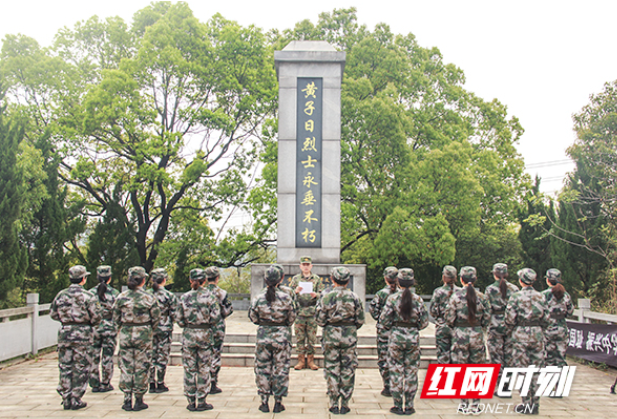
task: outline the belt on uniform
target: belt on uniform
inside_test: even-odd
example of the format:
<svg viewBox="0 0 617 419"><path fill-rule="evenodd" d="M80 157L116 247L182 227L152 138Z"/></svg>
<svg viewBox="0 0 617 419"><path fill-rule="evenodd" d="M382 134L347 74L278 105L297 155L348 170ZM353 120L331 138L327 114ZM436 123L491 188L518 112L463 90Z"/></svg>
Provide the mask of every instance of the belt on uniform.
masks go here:
<svg viewBox="0 0 617 419"><path fill-rule="evenodd" d="M479 327L482 325L475 323L477 324L472 324L467 321L456 321L453 326L454 327L466 328L473 327Z"/></svg>
<svg viewBox="0 0 617 419"><path fill-rule="evenodd" d="M308 307L315 306L317 302L312 300L306 301L302 300L298 300L298 304L302 307L304 308Z"/></svg>
<svg viewBox="0 0 617 419"><path fill-rule="evenodd" d="M62 325L65 326L76 326L74 325L83 326L90 326L92 325L88 322L63 322Z"/></svg>
<svg viewBox="0 0 617 419"><path fill-rule="evenodd" d="M122 326L134 327L137 326L149 326L152 324L149 322L139 323L129 322L125 322L127 323L122 323Z"/></svg>
<svg viewBox="0 0 617 419"><path fill-rule="evenodd" d="M209 324L190 324L183 327L186 329L210 329L211 325Z"/></svg>
<svg viewBox="0 0 617 419"><path fill-rule="evenodd" d="M418 324L416 323L403 322L398 321L393 323L393 325L397 327L410 328L418 328Z"/></svg>
<svg viewBox="0 0 617 419"><path fill-rule="evenodd" d="M493 308L492 313L493 314L503 314L505 313L505 309L495 310Z"/></svg>
<svg viewBox="0 0 617 419"><path fill-rule="evenodd" d="M260 323L259 321L259 326L287 326L289 325L285 322L275 322L261 321Z"/></svg>
<svg viewBox="0 0 617 419"><path fill-rule="evenodd" d="M541 326L540 321L536 320L534 321L530 321L528 322L524 321L518 324L517 325L517 326L522 327L526 327Z"/></svg>
<svg viewBox="0 0 617 419"><path fill-rule="evenodd" d="M326 325L331 326L356 326L355 322L336 322L332 323L329 323Z"/></svg>
<svg viewBox="0 0 617 419"><path fill-rule="evenodd" d="M112 320L112 315L108 315L110 316L103 316L102 319L105 320Z"/></svg>
<svg viewBox="0 0 617 419"><path fill-rule="evenodd" d="M550 316L553 319L559 320L561 319L565 319L567 317L566 314L561 314L551 313Z"/></svg>

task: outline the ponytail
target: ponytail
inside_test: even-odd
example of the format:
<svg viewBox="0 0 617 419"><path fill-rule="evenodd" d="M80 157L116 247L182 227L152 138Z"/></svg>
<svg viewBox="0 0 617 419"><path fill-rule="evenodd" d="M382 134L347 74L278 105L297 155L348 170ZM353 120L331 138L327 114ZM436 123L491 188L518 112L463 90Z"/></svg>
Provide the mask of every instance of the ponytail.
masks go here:
<svg viewBox="0 0 617 419"><path fill-rule="evenodd" d="M563 297L565 293L565 289L562 284L555 281L555 284L554 282L549 280L549 282L552 286L551 291L553 295L557 300L561 300Z"/></svg>
<svg viewBox="0 0 617 419"><path fill-rule="evenodd" d="M144 278L130 277L129 278L127 282L127 285L129 289L134 291L135 290L139 287L142 282L143 282Z"/></svg>
<svg viewBox="0 0 617 419"><path fill-rule="evenodd" d="M266 299L267 301L270 305L275 301L276 297L276 285L278 284L268 284L266 294Z"/></svg>
<svg viewBox="0 0 617 419"><path fill-rule="evenodd" d="M507 289L508 291L507 283L505 279L507 275L507 274L500 273L496 273L494 274L496 278L499 278L499 288L502 298L502 299L507 301Z"/></svg>
<svg viewBox="0 0 617 419"><path fill-rule="evenodd" d="M469 323L473 325L476 321L477 303L477 295L474 287L472 282L467 286L466 299L468 310L468 319Z"/></svg>
<svg viewBox="0 0 617 419"><path fill-rule="evenodd" d="M411 317L413 300L412 299L411 292L407 286L403 291L402 294L401 302L399 306L399 313L401 317L404 321L409 321Z"/></svg>
<svg viewBox="0 0 617 419"><path fill-rule="evenodd" d="M110 277L100 277L98 278L99 282L99 285L97 291L98 296L100 301L102 302L106 302L107 281Z"/></svg>
<svg viewBox="0 0 617 419"><path fill-rule="evenodd" d="M161 284L163 283L166 278L161 276L162 277L158 277L154 278L153 276L152 286L155 293L156 292L161 288Z"/></svg>
<svg viewBox="0 0 617 419"><path fill-rule="evenodd" d="M205 281L205 279L191 279L190 281L192 290L197 290Z"/></svg>

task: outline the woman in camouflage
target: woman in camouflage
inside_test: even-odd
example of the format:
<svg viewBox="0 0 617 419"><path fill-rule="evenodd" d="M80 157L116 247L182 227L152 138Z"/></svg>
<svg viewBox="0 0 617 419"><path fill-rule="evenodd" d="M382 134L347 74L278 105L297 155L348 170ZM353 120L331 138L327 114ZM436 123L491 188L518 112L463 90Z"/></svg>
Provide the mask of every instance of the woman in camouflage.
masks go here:
<svg viewBox="0 0 617 419"><path fill-rule="evenodd" d="M293 300L289 292L279 290L278 286L283 279L283 268L279 265L271 265L265 273L265 282L267 286L252 302L248 313L250 320L259 326L257 332L256 343L255 362L254 366L256 383L261 400L259 410L265 413L269 412L269 396L274 394L275 402L272 412L277 413L285 410L282 400L288 393L291 350L291 326L296 318Z"/></svg>
<svg viewBox="0 0 617 419"><path fill-rule="evenodd" d="M466 266L460 269L460 279L463 287L451 296L445 318L446 322L452 329L452 339L451 360L452 364L483 364L486 360L486 348L484 342L483 328L487 327L490 321L490 316L488 304L483 294L473 288L477 278L475 267ZM473 399L471 406L468 399L462 399L462 411L466 413L477 414L479 399Z"/></svg>
<svg viewBox="0 0 617 419"><path fill-rule="evenodd" d="M447 309L449 300L454 291L460 289L455 284L457 276L457 269L453 266L448 265L443 268L442 275L442 280L444 285L434 290L429 307L429 311L435 322L435 334L437 353L437 364L450 364L450 357L452 333L451 327L445 323L445 313Z"/></svg>
<svg viewBox="0 0 617 419"><path fill-rule="evenodd" d="M206 279L205 271L201 269L192 269L189 275L192 290L181 296L178 306L177 323L183 328L182 341L182 352L184 371L184 393L188 401L187 410L192 411L202 411L214 409L212 405L206 402L206 398L209 393L211 385L210 368L212 361L212 354L214 342L213 337L213 328L221 317L218 301L215 295L203 287Z"/></svg>
<svg viewBox="0 0 617 419"><path fill-rule="evenodd" d="M390 331L385 329L380 322L380 316L383 308L389 296L397 292L397 281L398 269L395 267L387 267L384 271L383 275L386 286L377 292L369 305L369 313L377 322L376 326L377 336L378 366L383 382L383 389L380 394L386 397L391 397L389 373L388 372L388 361L387 356Z"/></svg>
<svg viewBox="0 0 617 419"><path fill-rule="evenodd" d="M161 393L169 391L168 387L164 383L168 361L171 349L173 327L175 320L175 313L178 301L175 295L164 288L168 278L168 275L165 269L160 268L151 271L152 285L152 293L157 299L161 312L161 316L158 325L153 334L153 340L152 363L150 371L150 393Z"/></svg>
<svg viewBox="0 0 617 419"><path fill-rule="evenodd" d="M114 389L110 382L113 375L113 357L116 345L116 339L118 331L117 326L112 320L112 309L119 292L110 285L112 271L110 266L105 265L97 267L97 277L99 284L90 290L98 299L102 309L101 314L102 319L98 326L93 329L93 342L92 346L93 352L92 365L92 369L89 382L93 392L108 392Z"/></svg>
<svg viewBox="0 0 617 419"><path fill-rule="evenodd" d="M506 306L509 298L520 289L516 286L506 281L508 274L507 265L503 263L495 263L492 271L495 282L486 288L485 293L487 299L490 306L491 320L488 328L487 337L487 344L491 363L496 364L501 364L498 381L500 379L504 367L508 365L509 361L507 358L508 352L507 334L504 315Z"/></svg>
<svg viewBox="0 0 617 419"><path fill-rule="evenodd" d="M546 281L549 288L542 292L549 310L549 323L544 333L546 356L545 366L566 366L565 356L567 348L569 333L565 317L572 316L574 308L571 297L566 291L562 284L561 272L558 269L552 268L546 272Z"/></svg>
<svg viewBox="0 0 617 419"><path fill-rule="evenodd" d="M399 286L402 291L392 295L388 298L380 317L380 322L385 330L391 331L388 346L388 359L390 375L390 384L394 405L389 411L399 415L410 415L415 413L414 400L418 386L418 372L420 361L420 331L428 326L428 315L421 297L410 291L410 287L415 285L413 269L404 268L399 271L397 277Z"/></svg>
<svg viewBox="0 0 617 419"><path fill-rule="evenodd" d="M143 397L148 389L148 378L152 345L153 327L157 326L160 316L160 311L157 300L150 294L143 290L148 275L143 267L131 267L128 273L128 290L120 294L115 301L113 309L113 321L120 326L119 335L119 351L118 355L121 374L119 387L124 393L124 402L122 409L129 411L138 411L147 409L148 405L143 402ZM133 394L136 402L132 403Z"/></svg>

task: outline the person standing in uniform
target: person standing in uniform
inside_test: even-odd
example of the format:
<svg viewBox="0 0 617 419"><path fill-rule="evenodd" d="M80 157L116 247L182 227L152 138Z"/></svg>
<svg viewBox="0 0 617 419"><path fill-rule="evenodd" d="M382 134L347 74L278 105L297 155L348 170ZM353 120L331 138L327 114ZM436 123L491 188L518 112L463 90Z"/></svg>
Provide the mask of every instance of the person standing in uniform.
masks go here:
<svg viewBox="0 0 617 419"><path fill-rule="evenodd" d="M223 391L217 386L218 376L221 366L221 354L225 337L226 328L225 319L233 313L233 307L231 302L228 298L227 292L219 287L218 284L220 277L220 270L216 267L208 267L205 272L207 283L206 289L217 297L221 315L218 322L213 328L214 345L213 348L213 358L211 370L211 385L210 394L217 394Z"/></svg>
<svg viewBox="0 0 617 419"><path fill-rule="evenodd" d="M496 364L501 364L498 380L499 383L504 367L509 365L508 354L510 350L504 316L507 303L511 295L519 291L517 286L506 281L508 274L507 265L503 263L495 263L492 272L495 282L486 288L485 293L487 299L490 305L491 320L488 328L487 337L487 344L491 363Z"/></svg>
<svg viewBox="0 0 617 419"><path fill-rule="evenodd" d="M391 396L387 353L388 355L388 343L390 335L390 330L385 329L381 323L380 318L381 313L389 296L397 292L397 281L398 269L395 267L388 267L384 270L383 275L386 286L377 292L369 305L369 312L373 318L377 321L376 327L377 337L378 366L383 383L383 388L380 395L387 397Z"/></svg>
<svg viewBox="0 0 617 419"><path fill-rule="evenodd" d="M93 352L92 365L92 369L89 382L93 392L108 392L114 389L110 382L113 375L113 357L116 345L117 330L117 326L112 320L112 311L115 300L120 293L110 285L112 274L112 266L104 265L97 267L97 278L100 283L89 291L97 297L102 310L101 313L102 320L93 331L93 342L92 346Z"/></svg>
<svg viewBox="0 0 617 419"><path fill-rule="evenodd" d="M145 285L148 275L143 267L139 266L128 269L128 290L123 292L117 297L113 309L113 321L120 326L119 335L119 351L118 355L121 374L119 387L124 392L124 402L122 409L128 411L140 411L148 408L143 399L144 395L148 390L148 377L150 368L153 331L158 325L161 314L157 299L143 289ZM133 405L133 395L136 401Z"/></svg>
<svg viewBox="0 0 617 419"><path fill-rule="evenodd" d="M549 312L548 326L544 333L545 340L546 358L545 365L562 367L567 365L565 358L568 342L569 332L566 321L567 317L572 315L574 310L572 299L563 286L561 273L558 269L552 268L546 272L545 278L549 288L542 292L546 302Z"/></svg>
<svg viewBox="0 0 617 419"><path fill-rule="evenodd" d="M451 341L452 337L452 329L445 321L445 315L450 298L455 291L460 289L455 283L457 276L457 271L454 266L448 265L443 268L442 275L442 280L444 285L434 290L429 307L429 311L435 322L435 334L437 354L437 364L450 364Z"/></svg>
<svg viewBox="0 0 617 419"><path fill-rule="evenodd" d="M171 350L173 328L176 317L176 310L178 302L176 296L165 288L166 283L169 277L165 269L160 268L151 271L152 287L152 293L157 299L161 314L157 327L153 329L152 356L152 364L150 370L150 393L162 393L170 390L165 384L165 379L166 371Z"/></svg>
<svg viewBox="0 0 617 419"><path fill-rule="evenodd" d="M192 269L189 275L191 289L180 298L177 320L179 326L183 328L182 343L182 352L184 371L184 393L188 401L187 410L192 411L202 411L214 409L212 405L206 402L211 386L211 379L210 372L214 343L213 330L220 320L221 316L219 303L216 295L203 287L206 279L206 275L204 269Z"/></svg>
<svg viewBox="0 0 617 419"><path fill-rule="evenodd" d="M93 327L97 326L101 320L101 308L95 296L83 288L89 274L84 266L77 265L69 268L69 274L71 285L58 293L51 304L50 313L51 318L62 323L62 327L58 330L58 362L60 374L59 383L57 389L62 398L62 403L65 410L76 410L86 407L87 403L81 400L87 388L91 367L91 347L93 340Z"/></svg>
<svg viewBox="0 0 617 419"><path fill-rule="evenodd" d="M490 314L488 303L483 294L473 287L477 279L476 268L465 265L460 271L461 289L454 292L450 299L445 317L446 322L452 329L452 339L451 360L452 364L483 364L486 360L486 348L484 342L483 328L488 327L490 320ZM469 404L469 399L462 399L462 411L466 413L478 414L479 399L473 399L472 404Z"/></svg>
<svg viewBox="0 0 617 419"><path fill-rule="evenodd" d="M265 273L265 282L267 286L252 302L248 314L250 320L255 324L259 325L256 339L255 362L254 366L256 383L261 400L259 410L265 413L269 412L269 396L274 394L275 402L272 412L277 413L286 410L281 400L288 394L291 350L291 327L296 317L293 299L289 293L278 288L284 277L282 267L278 265L271 265Z"/></svg>
<svg viewBox="0 0 617 419"><path fill-rule="evenodd" d="M380 318L380 322L386 330L390 331L387 356L390 374L390 384L394 405L389 411L399 415L410 415L415 413L414 400L418 387L418 372L420 361L420 331L428 326L428 315L422 299L408 288L416 284L413 269L405 268L398 271L398 285L402 292L398 292L388 297ZM403 409L403 396L405 400Z"/></svg>
<svg viewBox="0 0 617 419"><path fill-rule="evenodd" d="M318 367L314 362L314 358L315 348L317 344L317 325L314 318L315 314L315 308L321 292L324 288L324 284L319 276L312 273L312 257L305 256L300 258L300 265L301 273L293 277L290 284L290 288L294 290L296 297L297 316L294 329L295 330L298 358L298 362L294 369L300 370L306 367L316 371ZM303 293L299 282L311 282L313 287L312 292L308 293Z"/></svg>
<svg viewBox="0 0 617 419"><path fill-rule="evenodd" d="M315 317L317 324L323 328L324 368L324 373L327 384L327 391L330 401L330 407L329 411L335 414L345 414L350 411L349 401L353 393L355 380L355 371L357 367L357 330L365 323L364 304L356 294L347 288L351 275L350 270L343 266L333 268L331 274L331 280L334 286L333 290L322 298L316 309Z"/></svg>
<svg viewBox="0 0 617 419"><path fill-rule="evenodd" d="M508 341L512 348L509 354L510 362L508 366L522 368L533 366L542 368L545 364L544 330L549 325L549 310L546 304L544 296L532 287L536 279L536 272L529 268L525 268L517 272L522 289L510 297L506 306L505 321L510 337ZM539 397L535 396L538 386L537 382L538 374L534 374L529 389L529 393L522 399L522 403L515 407L516 413L533 414L539 414Z"/></svg>

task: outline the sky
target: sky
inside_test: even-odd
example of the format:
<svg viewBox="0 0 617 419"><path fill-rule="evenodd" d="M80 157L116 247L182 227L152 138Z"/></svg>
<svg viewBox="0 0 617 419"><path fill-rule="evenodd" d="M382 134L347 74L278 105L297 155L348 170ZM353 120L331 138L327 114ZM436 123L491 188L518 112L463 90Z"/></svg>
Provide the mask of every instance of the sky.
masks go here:
<svg viewBox="0 0 617 419"><path fill-rule="evenodd" d="M421 47L438 47L446 62L455 64L464 71L466 78L465 88L487 101L497 99L507 106L509 115L518 117L525 131L517 147L525 162L527 172L533 177L542 176L542 191L551 194L560 190L564 175L574 168L565 151L574 141L572 115L579 112L589 101L589 95L602 92L604 83L617 79L617 57L615 53L617 1L525 0L404 0L319 0L301 1L279 0L235 0L219 1L187 0L197 18L205 22L216 13L244 25L254 25L265 30L292 28L297 22L308 19L316 23L320 13L340 8L356 7L358 21L372 30L377 23L387 23L394 33L406 34L413 33ZM151 3L146 0L107 0L103 2L58 0L0 0L0 37L20 33L35 38L41 45L48 46L59 29L96 15L102 18L118 15L130 23L134 13Z"/></svg>

